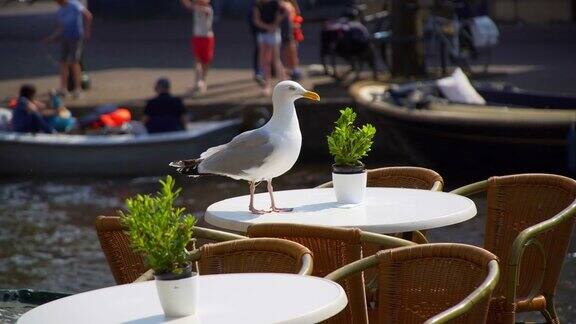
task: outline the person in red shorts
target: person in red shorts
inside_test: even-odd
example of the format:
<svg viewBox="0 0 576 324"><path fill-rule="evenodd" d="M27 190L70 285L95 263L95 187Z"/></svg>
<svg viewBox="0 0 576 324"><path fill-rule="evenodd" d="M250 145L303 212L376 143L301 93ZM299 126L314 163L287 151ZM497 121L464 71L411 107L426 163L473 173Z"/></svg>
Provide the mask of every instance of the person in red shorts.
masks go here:
<svg viewBox="0 0 576 324"><path fill-rule="evenodd" d="M214 36L212 28L213 20L213 9L209 0L196 0L192 2L191 0L181 0L182 5L193 13L193 34L191 41L192 50L195 58L196 82L194 90L201 93L205 92L207 88L206 79L210 64L213 58L214 50Z"/></svg>

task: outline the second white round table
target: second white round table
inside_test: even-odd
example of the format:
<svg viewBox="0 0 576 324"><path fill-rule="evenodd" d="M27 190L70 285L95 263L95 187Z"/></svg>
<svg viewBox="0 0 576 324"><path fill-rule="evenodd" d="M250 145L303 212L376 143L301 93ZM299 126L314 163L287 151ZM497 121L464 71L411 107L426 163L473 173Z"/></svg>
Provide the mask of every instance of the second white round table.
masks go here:
<svg viewBox="0 0 576 324"><path fill-rule="evenodd" d="M251 273L249 274L228 274L199 276L199 297L196 315L177 318L166 318L163 313L157 293L154 281L116 286L95 290L66 297L37 307L27 312L18 320L18 324L79 324L130 323L134 324L171 323L207 324L242 323L258 324L279 323L317 323L329 318L341 311L347 304L347 298L344 289L336 283L322 278L290 274L268 273Z"/></svg>
<svg viewBox="0 0 576 324"><path fill-rule="evenodd" d="M465 221L475 216L477 212L474 202L468 198L450 193L412 189L371 187L367 189L365 203L356 206L338 204L332 188L319 188L281 191L275 192L275 199L277 204L282 207L291 207L295 209L291 212L279 213L270 213L259 215L253 214L248 211L249 195L236 197L217 202L208 207L205 216L207 222L217 227L240 232L245 232L250 225L261 223L289 223L341 227L355 227L367 231L385 234L390 233L407 232L442 227ZM269 197L267 193L255 194L256 208L264 208L269 205Z"/></svg>

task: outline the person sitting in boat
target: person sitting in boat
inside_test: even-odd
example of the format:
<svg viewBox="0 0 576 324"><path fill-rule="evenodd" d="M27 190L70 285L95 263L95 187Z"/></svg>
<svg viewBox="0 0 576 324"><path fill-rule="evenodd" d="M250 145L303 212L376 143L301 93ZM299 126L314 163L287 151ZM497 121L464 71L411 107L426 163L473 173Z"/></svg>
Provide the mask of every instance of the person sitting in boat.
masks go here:
<svg viewBox="0 0 576 324"><path fill-rule="evenodd" d="M76 119L72 116L70 111L66 108L61 99L57 94L55 90L50 93L50 103L51 113L44 117L46 121L55 131L64 133L68 133L72 131L76 128Z"/></svg>
<svg viewBox="0 0 576 324"><path fill-rule="evenodd" d="M170 92L170 83L168 79L164 78L160 78L156 83L155 89L157 96L147 102L142 120L142 122L146 127L148 133L155 133L185 130L187 121L184 104L180 98L172 96Z"/></svg>
<svg viewBox="0 0 576 324"><path fill-rule="evenodd" d="M44 118L43 113L45 110L45 105L41 102L34 99L36 92L36 88L32 85L26 84L21 86L18 100L12 115L12 130L21 133L50 133L54 132L53 128L48 124Z"/></svg>

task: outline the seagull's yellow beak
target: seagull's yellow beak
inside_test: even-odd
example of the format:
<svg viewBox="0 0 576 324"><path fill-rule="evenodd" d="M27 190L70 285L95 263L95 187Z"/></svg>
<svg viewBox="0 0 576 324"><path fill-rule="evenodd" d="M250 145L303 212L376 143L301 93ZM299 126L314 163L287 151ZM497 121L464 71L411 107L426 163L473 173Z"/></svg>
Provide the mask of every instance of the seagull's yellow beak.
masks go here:
<svg viewBox="0 0 576 324"><path fill-rule="evenodd" d="M320 101L320 96L316 93L311 91L307 91L301 95L305 98L316 101Z"/></svg>

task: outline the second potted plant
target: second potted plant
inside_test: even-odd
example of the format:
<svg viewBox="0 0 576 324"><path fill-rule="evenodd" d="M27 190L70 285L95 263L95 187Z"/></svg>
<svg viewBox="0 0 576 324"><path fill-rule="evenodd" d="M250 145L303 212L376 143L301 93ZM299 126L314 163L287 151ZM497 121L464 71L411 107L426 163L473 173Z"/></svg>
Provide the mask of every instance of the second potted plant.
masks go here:
<svg viewBox="0 0 576 324"><path fill-rule="evenodd" d="M358 204L363 202L365 194L367 182L367 177L365 166L361 160L370 151L376 130L371 124L366 124L361 127L353 126L357 115L351 108L348 107L340 111L340 117L335 123L335 127L331 134L327 138L329 150L334 159L332 178L337 201L346 204Z"/></svg>
<svg viewBox="0 0 576 324"><path fill-rule="evenodd" d="M122 222L127 226L130 239L133 249L144 256L145 262L154 272L158 295L166 317L178 317L191 315L196 312L198 289L196 279L196 273L193 273L189 259L189 253L185 248L190 240L196 219L191 214L184 214L185 208L177 208L173 206L174 201L178 196L181 189L174 190L174 180L169 175L164 181L160 181L161 189L155 196L145 195L138 195L126 200L128 213L120 212Z"/></svg>

